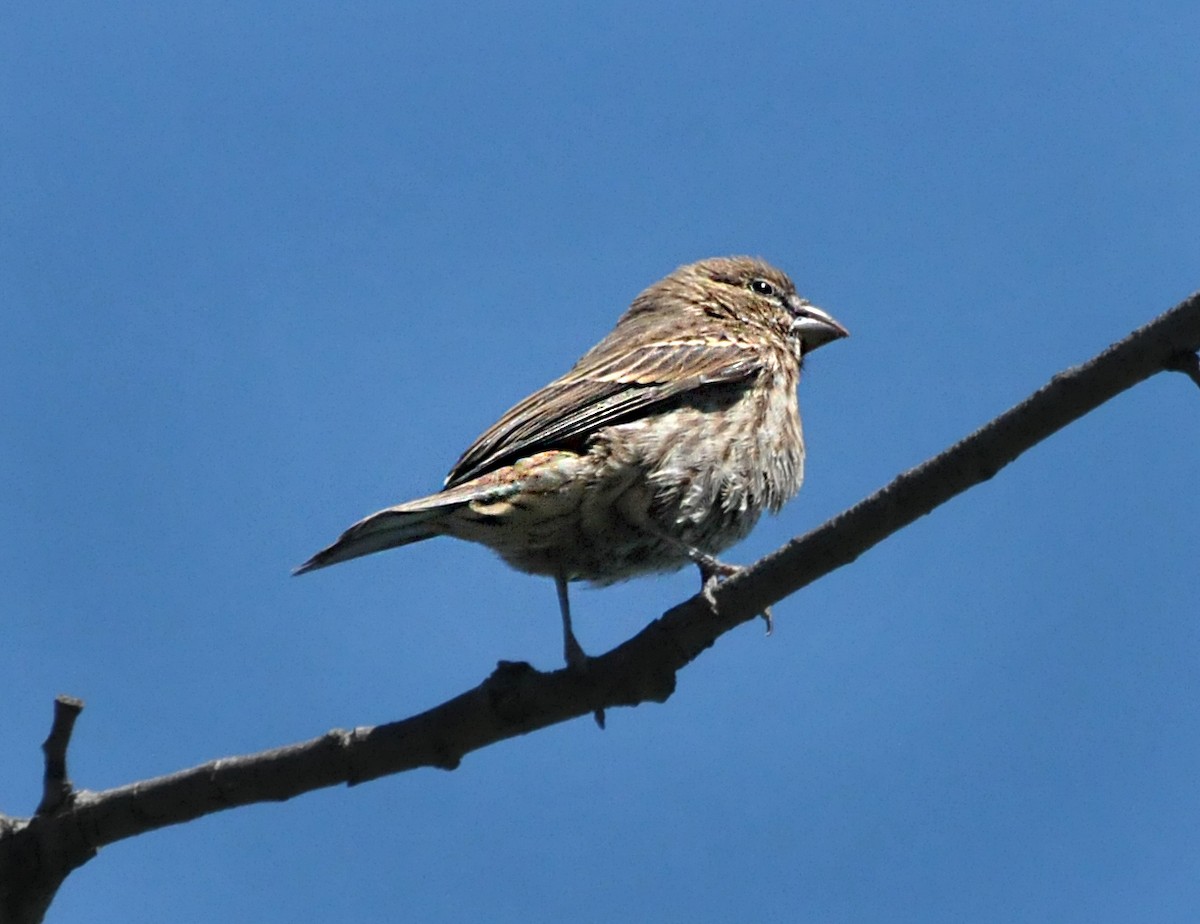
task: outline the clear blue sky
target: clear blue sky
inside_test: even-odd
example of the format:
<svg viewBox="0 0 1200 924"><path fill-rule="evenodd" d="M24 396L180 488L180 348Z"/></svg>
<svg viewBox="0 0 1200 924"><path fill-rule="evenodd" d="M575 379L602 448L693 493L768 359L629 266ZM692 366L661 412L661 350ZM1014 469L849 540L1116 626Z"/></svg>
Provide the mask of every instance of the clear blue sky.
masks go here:
<svg viewBox="0 0 1200 924"><path fill-rule="evenodd" d="M479 682L501 658L557 666L560 637L552 583L509 571L484 549L440 540L293 580L288 571L362 514L435 488L460 451L507 406L566 369L650 281L700 256L751 252L779 264L854 334L813 356L801 389L810 453L806 490L727 557L748 562L859 499L1200 287L1200 13L1195 3L425 4L118 4L8 4L0 40L0 392L0 651L0 809L25 815L35 806L52 697L63 691L87 700L71 756L75 782L93 790L425 709ZM224 814L113 846L69 880L51 914L53 922L534 921L1105 922L1194 921L1200 907L1200 435L1200 392L1178 374L1141 385L843 570L778 606L774 638L748 624L687 670L669 704L613 711L605 734L585 719L470 756L456 773L427 771ZM605 650L696 589L691 572L575 594L578 634L591 651Z"/></svg>

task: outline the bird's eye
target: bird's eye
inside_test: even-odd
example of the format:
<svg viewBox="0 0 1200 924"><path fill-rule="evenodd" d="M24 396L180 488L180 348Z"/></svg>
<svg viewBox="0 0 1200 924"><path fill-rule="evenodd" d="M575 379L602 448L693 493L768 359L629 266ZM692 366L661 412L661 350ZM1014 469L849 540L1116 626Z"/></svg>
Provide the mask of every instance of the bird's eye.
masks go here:
<svg viewBox="0 0 1200 924"><path fill-rule="evenodd" d="M756 294L767 297L771 297L776 294L776 290L774 286L766 280L757 277L750 282L749 287Z"/></svg>

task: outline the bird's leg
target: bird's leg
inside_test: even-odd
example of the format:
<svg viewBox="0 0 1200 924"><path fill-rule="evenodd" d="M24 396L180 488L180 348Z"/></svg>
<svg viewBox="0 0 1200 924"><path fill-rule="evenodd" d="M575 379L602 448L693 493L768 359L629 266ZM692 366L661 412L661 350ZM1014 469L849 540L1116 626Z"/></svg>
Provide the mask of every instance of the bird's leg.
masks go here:
<svg viewBox="0 0 1200 924"><path fill-rule="evenodd" d="M744 566L725 563L695 546L653 527L647 527L650 531L663 541L675 547L699 567L702 579L702 594L714 611L717 609L715 591L723 579L739 574L745 570ZM766 634L770 636L773 632L773 614L769 605L759 614L766 622Z"/></svg>
<svg viewBox="0 0 1200 924"><path fill-rule="evenodd" d="M555 576L556 585L562 618L564 639L564 656L569 669L585 668L589 660L575 636L572 629L569 600L568 583L567 579L560 574ZM593 714L595 720L600 729L605 729L606 718L604 709L596 709Z"/></svg>
<svg viewBox="0 0 1200 924"><path fill-rule="evenodd" d="M564 648L564 656L568 667L576 668L584 666L588 662L588 657L574 635L571 620L567 578L557 574L555 579L562 620Z"/></svg>
<svg viewBox="0 0 1200 924"><path fill-rule="evenodd" d="M723 579L739 574L745 570L744 566L725 563L695 547L686 546L687 555L699 568L702 579L702 593L711 606L716 609L715 591ZM760 614L766 624L766 635L773 633L773 614L769 605Z"/></svg>

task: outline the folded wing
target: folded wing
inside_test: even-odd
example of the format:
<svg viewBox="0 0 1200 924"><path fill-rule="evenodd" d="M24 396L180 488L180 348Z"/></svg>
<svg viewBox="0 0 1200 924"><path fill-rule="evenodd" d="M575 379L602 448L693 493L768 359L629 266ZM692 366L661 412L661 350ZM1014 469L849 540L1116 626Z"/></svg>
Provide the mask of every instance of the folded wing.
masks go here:
<svg viewBox="0 0 1200 924"><path fill-rule="evenodd" d="M646 416L685 395L709 385L751 380L761 370L757 354L721 329L700 327L682 333L677 329L655 332L653 319L628 319L580 360L571 371L517 404L470 446L447 475L446 487L453 487L536 452L557 448L581 451L587 439L600 428Z"/></svg>

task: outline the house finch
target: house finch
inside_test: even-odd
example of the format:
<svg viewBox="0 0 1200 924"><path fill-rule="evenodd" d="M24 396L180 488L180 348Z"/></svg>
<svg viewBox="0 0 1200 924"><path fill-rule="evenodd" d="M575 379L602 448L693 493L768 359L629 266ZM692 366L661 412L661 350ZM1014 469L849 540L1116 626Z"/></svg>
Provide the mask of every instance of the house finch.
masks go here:
<svg viewBox="0 0 1200 924"><path fill-rule="evenodd" d="M349 527L338 540L295 570L298 574L371 553L444 534L489 546L516 570L555 578L564 629L564 654L570 666L587 660L571 630L568 582L587 581L602 585L646 573L676 570L690 561L699 565L706 588L737 570L714 556L749 533L764 509L776 512L801 488L804 450L796 390L805 354L848 333L836 320L798 295L788 275L754 258L710 258L681 268L642 292L608 335L581 358L569 372L514 406L470 446L449 472L443 491L380 511Z"/></svg>

